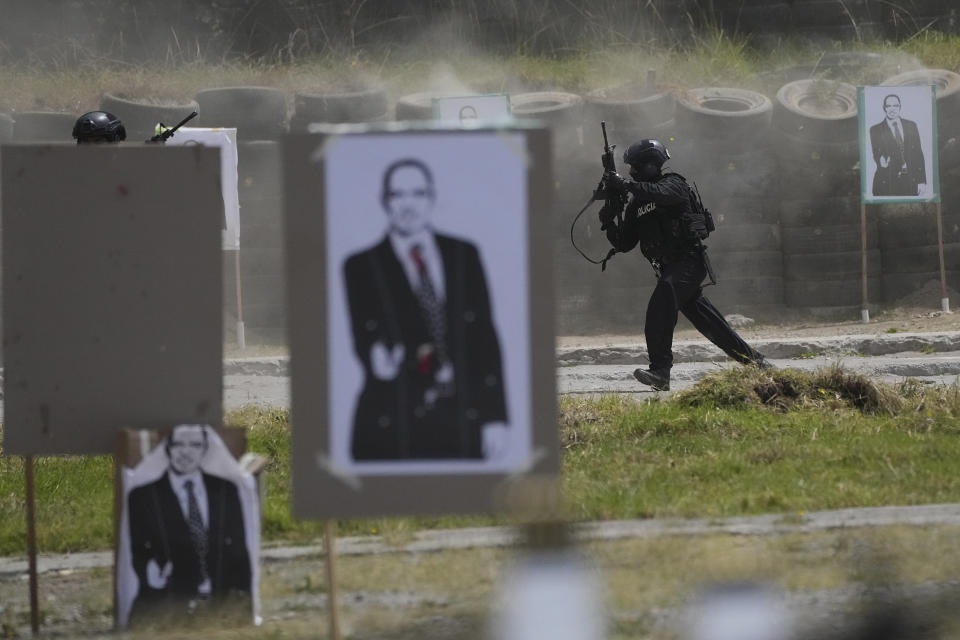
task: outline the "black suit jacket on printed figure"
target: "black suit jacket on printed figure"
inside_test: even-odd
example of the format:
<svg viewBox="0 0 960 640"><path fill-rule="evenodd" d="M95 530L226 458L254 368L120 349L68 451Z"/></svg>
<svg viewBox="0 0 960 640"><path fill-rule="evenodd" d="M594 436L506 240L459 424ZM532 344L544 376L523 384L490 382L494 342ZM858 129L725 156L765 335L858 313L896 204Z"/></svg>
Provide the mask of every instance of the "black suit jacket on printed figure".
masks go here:
<svg viewBox="0 0 960 640"><path fill-rule="evenodd" d="M365 380L356 404L350 452L355 460L481 458L481 428L487 422L506 421L500 345L493 325L488 290L479 254L472 243L435 233L436 244L443 264L448 356L454 371L454 393L429 405L423 396L434 380L432 374L424 374L417 353L432 340L416 296L387 236L373 248L351 255L345 262L344 272L355 351L363 367ZM405 356L395 379L380 380L372 373L371 348L380 341L389 349L402 343Z"/></svg>
<svg viewBox="0 0 960 640"><path fill-rule="evenodd" d="M903 142L902 153L886 120L870 127L870 135L873 157L876 167L872 185L873 195L880 196L895 195L916 196L918 183L926 183L925 166L917 124L913 121L901 118ZM880 156L889 157L889 165L885 168L880 166Z"/></svg>
<svg viewBox="0 0 960 640"><path fill-rule="evenodd" d="M165 472L157 481L132 489L128 499L130 538L133 566L139 582L139 590L131 612L135 615L145 608L175 606L197 596L197 587L201 581L199 565L186 521L175 493ZM203 478L208 500L208 572L211 583L211 598L220 598L231 592L249 593L251 586L251 568L246 542L242 510L236 486L230 481L204 473ZM147 581L147 563L153 559L162 570L167 561L172 562L172 571L164 589L153 589Z"/></svg>

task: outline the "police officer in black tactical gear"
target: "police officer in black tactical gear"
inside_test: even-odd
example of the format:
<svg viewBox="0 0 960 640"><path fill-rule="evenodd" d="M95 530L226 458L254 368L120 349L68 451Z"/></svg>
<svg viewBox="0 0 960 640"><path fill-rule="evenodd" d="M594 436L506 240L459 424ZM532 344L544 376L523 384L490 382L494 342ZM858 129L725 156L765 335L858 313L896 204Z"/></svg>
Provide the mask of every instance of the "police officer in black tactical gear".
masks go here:
<svg viewBox="0 0 960 640"><path fill-rule="evenodd" d="M644 329L650 365L648 369L635 369L634 378L656 390L669 390L673 335L679 312L684 314L701 333L736 361L764 368L772 367L761 354L748 345L727 322L723 316L702 293L702 284L709 272L709 264L702 241L706 234L706 220L696 196L684 177L676 173L661 173L662 166L670 157L668 149L658 140L642 140L631 145L624 153L623 160L630 168L630 181L613 172L604 175L605 188L630 195L621 221L609 200L600 212L601 226L617 253L629 251L639 244L642 255L652 263L657 277L657 284L648 304Z"/></svg>
<svg viewBox="0 0 960 640"><path fill-rule="evenodd" d="M102 111L91 111L80 116L74 124L72 136L77 140L77 144L87 144L121 142L127 138L125 128L119 118L110 113Z"/></svg>

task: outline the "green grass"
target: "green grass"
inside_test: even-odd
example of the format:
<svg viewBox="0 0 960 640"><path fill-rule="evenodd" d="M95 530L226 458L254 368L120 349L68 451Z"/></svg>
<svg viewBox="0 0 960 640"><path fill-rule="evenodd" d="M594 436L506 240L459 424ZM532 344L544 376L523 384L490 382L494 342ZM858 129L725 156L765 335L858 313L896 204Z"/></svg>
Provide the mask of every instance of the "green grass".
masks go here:
<svg viewBox="0 0 960 640"><path fill-rule="evenodd" d="M762 45L746 36L708 27L679 42L619 42L616 37L600 38L594 44L569 47L563 55L531 55L519 47L514 53L490 53L460 42L455 38L421 39L402 47L385 45L377 50L355 50L273 62L193 60L138 66L94 59L52 69L20 64L0 66L0 110L59 109L79 113L96 107L103 92L121 92L134 97L187 100L203 88L244 85L274 86L291 92L347 89L372 84L385 86L394 97L431 88L467 88L480 92L502 91L559 90L580 93L626 81L644 81L648 68L656 71L660 86L678 94L692 87L731 86L757 90L773 96L783 80L774 70L795 65L812 65L829 51L866 50L889 55L890 75L919 63L932 68L960 69L960 37L925 30L904 42L835 42L826 46L783 40L774 47Z"/></svg>
<svg viewBox="0 0 960 640"><path fill-rule="evenodd" d="M812 374L786 369L763 372L742 367L710 375L694 387L663 401L640 402L614 394L595 399L564 397L560 401L563 482L568 515L576 520L664 517L720 517L765 513L781 513L865 506L960 502L960 477L955 472L955 462L960 456L960 387L933 387L911 382L894 388L832 366ZM112 465L108 456L48 457L37 459L38 544L45 553L109 548L112 538ZM248 427L250 449L269 456L263 528L267 543L310 543L321 537L320 524L295 520L290 513L290 448L288 412L250 407L227 415L227 423ZM0 457L0 555L22 554L24 547L23 470L20 458ZM338 533L345 535L381 534L391 541L402 541L420 529L492 524L506 520L482 517L390 518L338 522Z"/></svg>

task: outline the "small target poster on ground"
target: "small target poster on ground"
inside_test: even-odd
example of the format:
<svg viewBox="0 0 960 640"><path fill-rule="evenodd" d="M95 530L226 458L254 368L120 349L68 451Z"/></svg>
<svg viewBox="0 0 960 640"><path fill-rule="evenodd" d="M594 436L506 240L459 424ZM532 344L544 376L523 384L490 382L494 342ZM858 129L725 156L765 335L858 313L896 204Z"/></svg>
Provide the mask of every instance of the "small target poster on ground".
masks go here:
<svg viewBox="0 0 960 640"><path fill-rule="evenodd" d="M858 87L860 158L862 203L867 204L940 201L937 136L936 87L922 86L872 86Z"/></svg>
<svg viewBox="0 0 960 640"><path fill-rule="evenodd" d="M512 117L509 95L505 94L487 94L483 95L445 97L433 99L433 110L435 119L443 123L472 127L482 123L508 123Z"/></svg>
<svg viewBox="0 0 960 640"><path fill-rule="evenodd" d="M558 470L552 286L552 244L547 225L535 223L549 215L550 182L549 133L539 128L438 129L434 126L396 131L378 127L340 128L285 139L286 201L295 513L302 517L333 518L436 513L473 513L494 511L498 493L511 479L531 473L550 474Z"/></svg>

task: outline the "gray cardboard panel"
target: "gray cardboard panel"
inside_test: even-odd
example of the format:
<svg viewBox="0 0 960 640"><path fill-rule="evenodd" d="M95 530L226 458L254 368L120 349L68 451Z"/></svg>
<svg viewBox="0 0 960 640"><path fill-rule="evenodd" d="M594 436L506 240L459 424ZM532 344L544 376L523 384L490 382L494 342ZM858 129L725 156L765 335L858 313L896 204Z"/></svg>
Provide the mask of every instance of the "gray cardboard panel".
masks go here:
<svg viewBox="0 0 960 640"><path fill-rule="evenodd" d="M284 139L287 266L292 396L294 511L297 516L324 519L398 515L495 512L502 507L502 497L515 482L526 477L558 474L559 466L556 408L552 259L550 134L545 130L532 128L503 129L504 144L513 144L524 164L513 184L522 185L514 219L490 209L483 222L488 231L473 236L462 230L476 227L475 221L457 226L458 202L485 197L483 175L471 153L470 136L489 139L498 135L494 129L450 130L429 127L406 129L375 127L343 127L318 135L291 135ZM529 441L525 456L504 467L480 461L403 459L385 462L355 460L335 430L350 431L351 423L336 406L347 397L351 416L358 401L353 393L343 393L343 381L359 368L349 327L338 333L348 308L343 257L356 250L340 246L357 227L382 228L357 245L356 255L383 239L384 213L380 206L381 174L367 159L370 176L360 172L369 192L352 206L332 208L348 201L349 189L340 178L354 171L341 162L353 138L370 136L369 146L385 149L383 164L410 155L432 160L437 176L437 230L475 243L487 274L490 304L498 315L497 323L506 371L508 358L525 364L507 375L506 394L510 402L509 428L526 428ZM443 137L456 136L463 158L472 158L452 169L471 178L451 187L451 168L441 166L445 157ZM505 278L495 261L519 254L516 271ZM499 245L515 242L519 251L505 253ZM455 282L447 281L447 297L454 296ZM382 136L407 136L399 144ZM510 281L526 283L518 291ZM371 297L377 285L369 284Z"/></svg>
<svg viewBox="0 0 960 640"><path fill-rule="evenodd" d="M154 428L185 422L221 423L222 419L222 301L220 236L222 220L218 149L197 147L127 146L52 146L19 145L2 147L2 237L5 412L3 450L9 454L104 454L113 452L117 431L123 427Z"/></svg>

